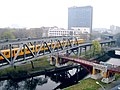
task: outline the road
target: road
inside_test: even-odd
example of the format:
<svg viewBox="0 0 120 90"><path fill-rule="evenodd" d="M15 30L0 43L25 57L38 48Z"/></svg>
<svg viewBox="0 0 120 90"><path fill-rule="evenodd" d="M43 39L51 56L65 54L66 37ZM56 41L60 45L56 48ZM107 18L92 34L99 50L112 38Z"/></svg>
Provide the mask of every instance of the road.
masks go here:
<svg viewBox="0 0 120 90"><path fill-rule="evenodd" d="M105 85L105 90L116 90L120 90L120 89L118 89L118 86L120 86L120 77L118 80L114 81L106 86ZM97 89L100 90L104 90L101 88Z"/></svg>
<svg viewBox="0 0 120 90"><path fill-rule="evenodd" d="M120 90L120 84L116 86L109 90Z"/></svg>

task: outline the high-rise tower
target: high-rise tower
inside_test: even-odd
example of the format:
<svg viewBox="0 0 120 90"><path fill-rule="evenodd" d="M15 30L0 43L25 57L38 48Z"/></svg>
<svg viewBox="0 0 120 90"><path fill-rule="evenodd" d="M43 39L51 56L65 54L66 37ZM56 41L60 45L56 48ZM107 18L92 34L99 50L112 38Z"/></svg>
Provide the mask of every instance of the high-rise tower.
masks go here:
<svg viewBox="0 0 120 90"><path fill-rule="evenodd" d="M72 7L68 8L68 29L71 29L75 27L75 28L78 27L83 27L91 29L90 30L90 34L92 31L92 23L93 11L93 7L91 6L85 6L83 7Z"/></svg>

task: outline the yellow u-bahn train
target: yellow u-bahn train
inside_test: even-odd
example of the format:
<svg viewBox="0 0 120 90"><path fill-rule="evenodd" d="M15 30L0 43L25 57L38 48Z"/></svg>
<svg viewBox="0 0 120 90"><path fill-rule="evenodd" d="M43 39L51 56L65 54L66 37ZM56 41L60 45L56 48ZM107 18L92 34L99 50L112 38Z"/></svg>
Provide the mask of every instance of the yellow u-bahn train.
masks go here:
<svg viewBox="0 0 120 90"><path fill-rule="evenodd" d="M43 51L46 50L46 51L48 50L48 47L51 47L51 48L60 48L60 44L58 43L55 45L55 43L53 43L51 44L51 43L47 43L48 47L44 47L44 45L42 45L42 47L40 45L36 45L36 52L38 52L39 48L40 48L40 52L42 52ZM70 43L74 43L74 44L81 44L84 43L84 39L78 39L77 41L76 40L70 40L70 43L67 43L65 41L63 42L63 41L60 41L60 42L62 46L67 46L70 45ZM10 49L6 49L6 50L0 50L0 51L7 59L10 59ZM19 48L14 48L12 49L12 57L15 57L16 54L19 49ZM17 58L23 56L24 55L24 48L21 49L18 55L18 57ZM25 53L26 55L30 55L31 53L30 50L27 47L25 48ZM32 52L35 53L35 47L34 46L29 46L30 49L31 49ZM3 56L0 56L0 62L5 62L6 60L3 58ZM40 47L41 47L41 48Z"/></svg>

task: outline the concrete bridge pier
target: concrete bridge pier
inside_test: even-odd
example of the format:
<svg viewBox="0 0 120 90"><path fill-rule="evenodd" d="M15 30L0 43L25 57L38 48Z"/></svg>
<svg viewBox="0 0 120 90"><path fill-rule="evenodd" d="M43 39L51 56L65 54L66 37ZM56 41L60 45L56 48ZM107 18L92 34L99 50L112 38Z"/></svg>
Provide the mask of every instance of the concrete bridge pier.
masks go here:
<svg viewBox="0 0 120 90"><path fill-rule="evenodd" d="M104 72L104 71L93 68L91 78L97 80L97 79L101 79L101 81L105 83L109 83L115 80L115 73L108 72L110 71Z"/></svg>
<svg viewBox="0 0 120 90"><path fill-rule="evenodd" d="M54 65L58 64L58 57L52 56L50 56L50 64L52 65Z"/></svg>
<svg viewBox="0 0 120 90"><path fill-rule="evenodd" d="M96 70L93 66L91 77L91 78L97 80L97 79L101 79L102 78L101 71L97 69Z"/></svg>
<svg viewBox="0 0 120 90"><path fill-rule="evenodd" d="M102 72L103 76L102 80L101 81L105 83L109 83L115 80L115 73L112 73L108 71L106 72Z"/></svg>
<svg viewBox="0 0 120 90"><path fill-rule="evenodd" d="M53 65L52 56L50 54L50 65Z"/></svg>
<svg viewBox="0 0 120 90"><path fill-rule="evenodd" d="M56 59L56 61L55 66L59 66L60 65L59 62L59 58L57 54Z"/></svg>
<svg viewBox="0 0 120 90"><path fill-rule="evenodd" d="M58 56L51 55L50 58L50 64L52 65L56 65L54 66L59 65Z"/></svg>

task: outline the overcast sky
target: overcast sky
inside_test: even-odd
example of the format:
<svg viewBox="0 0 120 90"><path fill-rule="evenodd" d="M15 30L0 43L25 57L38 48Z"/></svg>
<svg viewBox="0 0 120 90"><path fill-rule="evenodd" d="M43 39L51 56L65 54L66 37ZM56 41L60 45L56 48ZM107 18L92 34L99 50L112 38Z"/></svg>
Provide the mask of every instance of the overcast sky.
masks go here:
<svg viewBox="0 0 120 90"><path fill-rule="evenodd" d="M68 18L68 7L75 6L85 6L89 5L93 6L93 28L109 28L110 25L115 25L120 26L120 10L119 12L120 6L120 0L0 0L0 27L20 26L21 27L33 27L50 26L56 26L60 27L67 28Z"/></svg>

